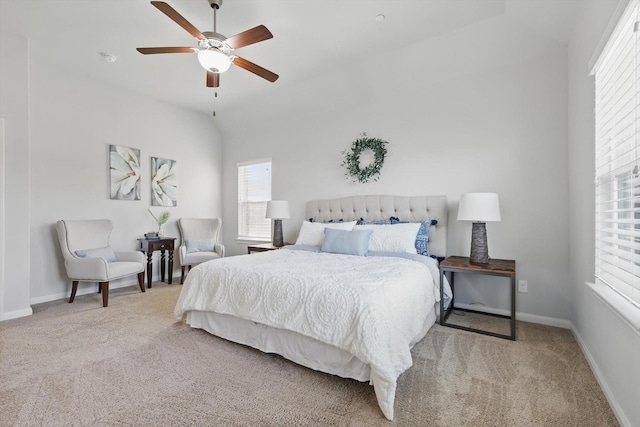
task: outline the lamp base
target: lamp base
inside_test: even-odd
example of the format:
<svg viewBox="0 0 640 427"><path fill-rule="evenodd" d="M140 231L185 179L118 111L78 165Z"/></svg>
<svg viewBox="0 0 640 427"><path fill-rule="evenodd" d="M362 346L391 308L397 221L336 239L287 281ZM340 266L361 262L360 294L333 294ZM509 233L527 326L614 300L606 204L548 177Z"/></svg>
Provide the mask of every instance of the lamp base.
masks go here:
<svg viewBox="0 0 640 427"><path fill-rule="evenodd" d="M281 247L284 246L283 238L282 225L282 220L280 219L274 219L273 241L273 246L277 247Z"/></svg>
<svg viewBox="0 0 640 427"><path fill-rule="evenodd" d="M474 222L472 225L472 233L470 257L470 262L477 264L488 264L489 260L486 230L486 224L482 222Z"/></svg>

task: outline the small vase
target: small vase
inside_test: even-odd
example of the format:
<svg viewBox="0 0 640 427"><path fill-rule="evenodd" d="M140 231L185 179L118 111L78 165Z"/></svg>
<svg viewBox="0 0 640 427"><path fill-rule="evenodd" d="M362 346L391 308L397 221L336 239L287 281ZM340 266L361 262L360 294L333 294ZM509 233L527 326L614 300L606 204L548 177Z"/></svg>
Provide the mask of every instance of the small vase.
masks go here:
<svg viewBox="0 0 640 427"><path fill-rule="evenodd" d="M158 228L157 233L159 237L163 237L164 235L163 225L159 225Z"/></svg>

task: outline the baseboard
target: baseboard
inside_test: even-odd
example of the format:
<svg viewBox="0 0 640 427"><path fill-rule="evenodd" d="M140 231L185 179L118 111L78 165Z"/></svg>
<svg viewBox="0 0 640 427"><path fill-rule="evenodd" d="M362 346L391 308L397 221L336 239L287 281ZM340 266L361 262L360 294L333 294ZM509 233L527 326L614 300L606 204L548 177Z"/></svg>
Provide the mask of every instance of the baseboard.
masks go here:
<svg viewBox="0 0 640 427"><path fill-rule="evenodd" d="M29 308L25 309L8 312L4 313L0 318L0 321L15 319L17 318L29 316L33 314L33 310L30 306Z"/></svg>
<svg viewBox="0 0 640 427"><path fill-rule="evenodd" d="M571 329L572 327L571 322L568 320L536 315L522 312L516 312L516 319L522 321L567 329ZM481 311L493 314L508 316L512 313L508 310L491 308L489 307L472 304L455 303L455 307L457 308Z"/></svg>
<svg viewBox="0 0 640 427"><path fill-rule="evenodd" d="M40 297L36 297L29 300L31 305L63 299L68 299L70 296L70 289L62 293L52 294ZM131 278L116 281L109 284L109 290L132 286L138 286L138 282L136 276L131 276ZM76 296L84 295L98 292L98 287L97 283L93 284L80 282L77 291ZM146 280L144 285L147 286ZM159 276L158 278L155 280L159 280Z"/></svg>
<svg viewBox="0 0 640 427"><path fill-rule="evenodd" d="M632 425L625 415L623 410L617 403L599 367L589 351L585 343L576 328L571 323L571 330L577 341L595 377L619 423L623 427L632 427Z"/></svg>

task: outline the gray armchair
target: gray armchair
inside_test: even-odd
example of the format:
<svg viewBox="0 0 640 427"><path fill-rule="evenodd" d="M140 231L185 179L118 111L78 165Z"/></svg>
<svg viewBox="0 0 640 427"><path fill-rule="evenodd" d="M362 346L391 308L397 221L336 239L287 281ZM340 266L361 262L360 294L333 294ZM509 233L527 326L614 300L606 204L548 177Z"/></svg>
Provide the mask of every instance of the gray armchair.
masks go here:
<svg viewBox="0 0 640 427"><path fill-rule="evenodd" d="M137 274L139 286L142 292L145 292L144 281L144 271L146 264L145 256L140 251L114 252L109 245L109 238L113 228L111 221L106 219L98 220L61 220L57 222L56 227L68 277L72 280L72 289L69 303L73 303L79 282L97 282L102 295L103 307L108 307L109 287L110 281Z"/></svg>
<svg viewBox="0 0 640 427"><path fill-rule="evenodd" d="M192 266L211 260L224 257L225 253L225 247L219 242L219 237L221 226L221 218L179 218L178 223L181 239L181 243L179 249L181 268L181 284L184 283L186 269L190 270Z"/></svg>

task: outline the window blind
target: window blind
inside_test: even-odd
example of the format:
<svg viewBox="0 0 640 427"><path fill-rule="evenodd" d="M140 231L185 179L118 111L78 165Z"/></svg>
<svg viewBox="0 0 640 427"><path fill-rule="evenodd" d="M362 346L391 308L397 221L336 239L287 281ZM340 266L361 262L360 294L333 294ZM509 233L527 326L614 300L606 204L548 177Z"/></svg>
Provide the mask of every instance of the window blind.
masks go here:
<svg viewBox="0 0 640 427"><path fill-rule="evenodd" d="M270 240L271 232L271 220L265 217L267 203L271 198L271 159L267 159L243 163L238 164L238 239L245 240Z"/></svg>
<svg viewBox="0 0 640 427"><path fill-rule="evenodd" d="M596 212L595 237L596 255L595 270L596 280L610 286L640 308L640 173L638 159L640 138L638 134L640 130L639 81L638 39L640 27L638 20L639 0L632 0L620 20L595 67L596 94L595 105L596 126L595 169L595 206Z"/></svg>

